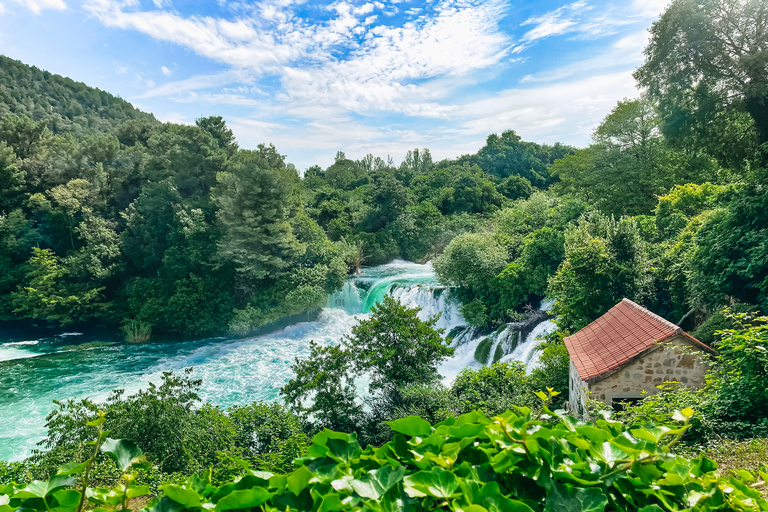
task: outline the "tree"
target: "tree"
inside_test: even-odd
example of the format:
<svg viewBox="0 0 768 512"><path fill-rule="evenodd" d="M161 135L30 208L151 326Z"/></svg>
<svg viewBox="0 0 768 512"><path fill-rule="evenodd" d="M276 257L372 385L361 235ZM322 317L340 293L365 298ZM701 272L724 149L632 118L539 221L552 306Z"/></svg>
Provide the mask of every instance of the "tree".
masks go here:
<svg viewBox="0 0 768 512"><path fill-rule="evenodd" d="M0 212L9 213L13 209L19 207L22 199L25 188L25 178L26 172L19 168L20 163L12 148L8 146L5 142L0 142Z"/></svg>
<svg viewBox="0 0 768 512"><path fill-rule="evenodd" d="M453 349L448 346L441 336L443 329L434 329L439 317L432 317L425 321L418 318L419 308L408 308L387 294L382 301L373 307L370 318L362 320L353 327L351 335L344 338L343 343L353 359L358 371L370 374L370 389L372 393L378 391L388 394L396 394L398 389L406 386L431 384L439 379L437 368L443 359L453 354Z"/></svg>
<svg viewBox="0 0 768 512"><path fill-rule="evenodd" d="M519 175L511 175L506 178L499 184L497 188L500 193L506 197L513 200L522 199L527 199L533 194L534 190L529 180Z"/></svg>
<svg viewBox="0 0 768 512"><path fill-rule="evenodd" d="M217 219L222 231L222 236L218 244L218 258L221 263L232 264L237 272L246 279L257 280L276 276L288 267L293 260L304 253L305 247L295 238L289 221L292 215L294 181L298 176L292 176L287 169L264 167L265 162L254 159L230 173L220 173L217 177L218 185L214 192L214 198L219 208Z"/></svg>
<svg viewBox="0 0 768 512"><path fill-rule="evenodd" d="M501 246L488 234L480 234L468 233L456 237L448 246L443 254L434 260L434 265L436 276L441 283L454 286L462 286L476 293L480 293L487 288L488 283L504 268L507 262L507 251Z"/></svg>
<svg viewBox="0 0 768 512"><path fill-rule="evenodd" d="M15 291L27 272L26 264L33 244L38 241L38 234L31 221L26 218L21 210L16 209L7 214L0 212L0 320L12 319L13 303L11 292Z"/></svg>
<svg viewBox="0 0 768 512"><path fill-rule="evenodd" d="M327 428L351 431L355 429L362 415L362 407L356 399L352 361L348 352L341 346L323 346L311 341L308 359L296 358L290 369L296 374L280 391L290 409L297 413L312 425L314 431Z"/></svg>
<svg viewBox="0 0 768 512"><path fill-rule="evenodd" d="M549 292L556 297L554 309L558 316L557 323L561 329L575 331L585 326L626 297L640 302L644 301L647 294L649 266L644 245L639 236L635 221L629 217L617 221L598 215L592 215L579 221L578 225L568 228L565 233L565 258L557 273L549 280Z"/></svg>
<svg viewBox="0 0 768 512"><path fill-rule="evenodd" d="M73 251L75 248L75 229L78 224L79 214L86 215L93 211L93 187L87 180L81 179L74 179L64 185L60 185L48 191L47 194L50 198L52 203L51 211L54 215L63 219L68 231L69 238Z"/></svg>
<svg viewBox="0 0 768 512"><path fill-rule="evenodd" d="M210 117L198 118L195 123L201 129L211 134L218 143L219 147L226 150L228 156L231 157L237 152L238 148L233 131L226 126L226 123L221 116L208 116Z"/></svg>
<svg viewBox="0 0 768 512"><path fill-rule="evenodd" d="M303 432L301 423L297 417L278 403L260 402L256 401L248 405L238 405L228 408L227 414L235 431L235 437L234 441L237 446L244 448L244 453L261 469L283 473L290 471L295 467L293 460L305 454L308 442L307 435Z"/></svg>
<svg viewBox="0 0 768 512"><path fill-rule="evenodd" d="M755 144L768 142L768 25L764 22L768 15L768 4L762 0L675 0L651 28L651 40L645 51L647 59L644 65L636 71L635 77L659 103L665 134L682 146L695 144L713 153L727 164L739 166L739 160L754 154ZM744 119L744 112L752 119Z"/></svg>
<svg viewBox="0 0 768 512"><path fill-rule="evenodd" d="M105 304L97 302L101 295L102 288L89 289L76 294L66 288L62 278L68 273L50 249L40 249L35 247L28 263L28 269L24 284L17 291L12 294L12 300L15 307L14 312L20 313L27 318L51 321L64 325L83 320L94 315L105 308Z"/></svg>
<svg viewBox="0 0 768 512"><path fill-rule="evenodd" d="M657 196L663 194L676 184L705 181L711 169L706 159L695 159L683 153L673 151L667 147L659 131L659 124L654 105L646 99L620 101L594 132L592 146L555 162L549 171L562 181L554 186L562 193L575 194L594 205L604 213L615 216L649 214L655 206Z"/></svg>
<svg viewBox="0 0 768 512"><path fill-rule="evenodd" d="M736 193L726 207L716 210L701 227L696 235L696 247L691 259L691 269L688 291L695 304L713 308L727 304L731 299L758 305L764 310L768 310L768 246L765 242L768 238L768 231L763 220L768 216L768 196L764 184L768 176L768 171L760 169L749 183Z"/></svg>

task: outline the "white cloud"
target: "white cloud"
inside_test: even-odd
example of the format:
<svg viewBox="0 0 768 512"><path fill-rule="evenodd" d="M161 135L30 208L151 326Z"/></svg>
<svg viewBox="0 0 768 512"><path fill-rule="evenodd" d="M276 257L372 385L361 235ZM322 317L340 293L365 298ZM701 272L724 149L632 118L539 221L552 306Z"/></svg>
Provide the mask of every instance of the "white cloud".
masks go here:
<svg viewBox="0 0 768 512"><path fill-rule="evenodd" d="M569 77L591 75L617 69L625 69L640 65L644 59L643 50L647 44L649 35L647 31L643 30L628 35L616 41L604 52L589 58L574 62L558 68L541 72L523 77L522 82L544 82L561 81Z"/></svg>
<svg viewBox="0 0 768 512"><path fill-rule="evenodd" d="M172 71L167 67L163 65L160 69L161 69L161 71L166 77L170 77L172 73Z"/></svg>
<svg viewBox="0 0 768 512"><path fill-rule="evenodd" d="M62 0L10 0L13 2L26 7L35 14L39 14L44 10L63 10L67 8L66 3Z"/></svg>
<svg viewBox="0 0 768 512"><path fill-rule="evenodd" d="M350 111L365 114L384 110L414 116L437 118L448 117L454 107L436 103L432 90L412 82L467 74L499 64L509 52L510 38L501 31L498 24L506 9L505 0L443 0L432 12L398 26L380 25L369 27L375 20L374 16L364 17L378 6L370 2L356 7L342 0L327 7L334 14L329 21L311 24L304 19L287 15L276 18L291 21L274 23L266 19L240 18L228 20L205 17L184 17L174 12L133 10L116 0L87 0L86 9L108 26L137 30L157 39L173 42L232 67L232 71L215 76L195 77L153 88L139 97L174 96L180 92L221 86L239 80L251 81L258 76L271 75L279 78L283 91L277 96L289 111L304 116L322 106L323 113ZM272 2L268 6L276 11L287 12L285 6Z"/></svg>
<svg viewBox="0 0 768 512"><path fill-rule="evenodd" d="M584 0L566 5L555 10L540 16L530 18L521 24L521 26L536 25L523 36L524 41L533 41L543 38L568 33L578 26L578 22L575 18L579 13L590 8Z"/></svg>
<svg viewBox="0 0 768 512"><path fill-rule="evenodd" d="M353 13L358 16L363 16L372 12L373 12L374 8L374 4L369 2L370 3L366 3L359 7L353 9Z"/></svg>
<svg viewBox="0 0 768 512"><path fill-rule="evenodd" d="M231 71L213 75L197 75L183 80L167 83L155 88L149 90L140 96L140 98L148 98L173 95L188 91L204 89L209 89L235 83L250 83L252 80L250 73L232 70Z"/></svg>
<svg viewBox="0 0 768 512"><path fill-rule="evenodd" d="M641 16L647 18L654 18L658 16L668 7L672 0L634 0L629 8L636 12Z"/></svg>
<svg viewBox="0 0 768 512"><path fill-rule="evenodd" d="M561 82L542 87L526 89L518 88L503 91L489 98L463 105L457 114L465 119L458 132L467 135L478 135L513 128L527 140L545 140L552 142L565 139L572 143L586 143L592 130L621 98L637 96L638 92L630 70L616 73L592 76L581 80Z"/></svg>

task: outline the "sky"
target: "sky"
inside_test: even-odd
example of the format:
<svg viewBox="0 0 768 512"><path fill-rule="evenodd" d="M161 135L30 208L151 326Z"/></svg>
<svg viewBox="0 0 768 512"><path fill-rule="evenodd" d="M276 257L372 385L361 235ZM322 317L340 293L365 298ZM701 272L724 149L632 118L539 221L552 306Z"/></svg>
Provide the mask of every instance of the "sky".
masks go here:
<svg viewBox="0 0 768 512"><path fill-rule="evenodd" d="M642 63L649 28L666 6L668 0L578 0L574 2L505 0L338 0L333 2L309 0L226 1L222 0L0 0L0 53L115 94L166 122L192 123L201 116L222 115L244 149L261 143L271 143L301 170L315 164L328 167L339 149L355 160L369 153L400 162L409 148L429 148L436 160L478 151L489 134L514 129L524 140L587 146L593 130L620 99L639 96L631 72Z"/></svg>

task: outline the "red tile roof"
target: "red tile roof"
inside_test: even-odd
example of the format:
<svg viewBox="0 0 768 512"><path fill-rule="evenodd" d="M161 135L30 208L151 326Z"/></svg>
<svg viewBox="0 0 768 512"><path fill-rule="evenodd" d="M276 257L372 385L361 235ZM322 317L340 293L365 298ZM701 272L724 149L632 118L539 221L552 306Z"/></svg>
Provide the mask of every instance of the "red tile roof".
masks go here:
<svg viewBox="0 0 768 512"><path fill-rule="evenodd" d="M629 299L624 299L599 318L575 334L564 339L565 344L582 380L594 382L608 376L636 357L653 348L656 343L670 338L676 335L682 335L695 347L714 353L712 349L686 333L678 326L647 310Z"/></svg>

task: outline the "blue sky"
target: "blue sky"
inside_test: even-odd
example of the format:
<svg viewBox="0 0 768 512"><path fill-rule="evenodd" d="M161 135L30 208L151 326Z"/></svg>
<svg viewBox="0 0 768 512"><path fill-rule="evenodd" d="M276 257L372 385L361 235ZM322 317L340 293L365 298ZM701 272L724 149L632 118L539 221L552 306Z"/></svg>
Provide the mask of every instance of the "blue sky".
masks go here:
<svg viewBox="0 0 768 512"><path fill-rule="evenodd" d="M514 128L525 140L551 143L559 141L579 146L587 145L593 129L620 99L639 95L630 73L642 62L647 30L666 5L667 0L579 0L574 2L501 0L366 1L265 0L257 2L154 0L0 0L0 53L111 92L166 121L190 123L200 116L223 115L244 148L270 141L301 170L313 164L330 165L338 149L357 159L369 153L399 162L409 148L429 147L437 160L477 151L488 134Z"/></svg>

